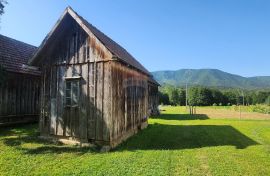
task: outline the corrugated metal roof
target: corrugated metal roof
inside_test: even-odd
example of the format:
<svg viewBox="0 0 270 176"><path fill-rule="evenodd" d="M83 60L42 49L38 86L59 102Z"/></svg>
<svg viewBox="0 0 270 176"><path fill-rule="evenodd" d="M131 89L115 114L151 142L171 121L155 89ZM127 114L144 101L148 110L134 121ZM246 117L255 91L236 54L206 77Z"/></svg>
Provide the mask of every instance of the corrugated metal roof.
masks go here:
<svg viewBox="0 0 270 176"><path fill-rule="evenodd" d="M34 69L30 69L26 66L27 62L31 57L35 51L36 47L17 40L4 36L0 34L0 65L2 65L3 66L5 70L12 72L28 74L35 75L40 75L39 71Z"/></svg>

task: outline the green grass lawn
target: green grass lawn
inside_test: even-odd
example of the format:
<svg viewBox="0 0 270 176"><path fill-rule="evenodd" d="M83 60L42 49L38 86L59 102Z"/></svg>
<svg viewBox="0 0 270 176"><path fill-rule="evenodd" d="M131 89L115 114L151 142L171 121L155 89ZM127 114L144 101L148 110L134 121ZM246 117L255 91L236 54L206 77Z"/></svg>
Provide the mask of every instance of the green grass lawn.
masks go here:
<svg viewBox="0 0 270 176"><path fill-rule="evenodd" d="M0 128L0 175L246 175L270 175L270 121L260 120L218 119L210 119L205 115L199 115L191 117L185 114L184 108L180 107L164 107L162 116L154 117L149 120L149 127L131 138L116 149L108 153L100 153L95 149L61 145L47 142L38 139L37 125L29 125L12 128Z"/></svg>

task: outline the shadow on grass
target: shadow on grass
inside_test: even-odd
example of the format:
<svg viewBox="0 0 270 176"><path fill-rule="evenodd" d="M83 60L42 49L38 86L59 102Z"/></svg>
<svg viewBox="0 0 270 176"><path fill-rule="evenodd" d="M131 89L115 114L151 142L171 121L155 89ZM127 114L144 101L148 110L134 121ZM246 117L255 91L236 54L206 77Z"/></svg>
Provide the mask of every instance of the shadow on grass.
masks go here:
<svg viewBox="0 0 270 176"><path fill-rule="evenodd" d="M149 125L149 127L135 136L131 138L118 147L118 150L163 150L161 149L169 150L190 149L206 147L221 146L234 146L238 149L243 149L249 146L254 145L258 145L258 143L251 139L232 127L227 125L223 125L219 126L215 125L190 125L186 126L180 125L174 125L152 124L154 125Z"/></svg>
<svg viewBox="0 0 270 176"><path fill-rule="evenodd" d="M258 145L258 143L243 134L239 131L232 127L227 125L187 125L189 126L179 125L150 124L148 128L140 132L136 135L132 137L112 151L122 152L120 151L149 150L173 150L192 149L205 147L224 146L233 146L238 149L243 149L253 145ZM94 153L99 153L100 148L80 147L57 144L44 140L38 138L38 133L34 130L34 126L27 126L23 129L9 129L6 136L1 135L0 140L4 145L12 147L22 151L23 153L35 155L42 154L52 154L71 153L81 155L89 152ZM10 132L13 136L9 136Z"/></svg>
<svg viewBox="0 0 270 176"><path fill-rule="evenodd" d="M0 128L0 143L2 142L7 146L15 148L25 153L26 154L31 154L35 155L40 154L47 154L51 153L52 154L71 153L80 155L89 152L98 152L100 148L87 147L83 147L68 145L64 145L61 143L57 143L39 138L39 135L36 124L32 125L21 125L13 127L4 127Z"/></svg>
<svg viewBox="0 0 270 176"><path fill-rule="evenodd" d="M18 150L20 150L26 154L31 154L35 155L42 154L46 154L53 153L51 154L71 153L81 155L88 152L99 152L98 148L90 147L82 147L70 145L64 145L61 143L49 142L51 141L41 139L36 136L22 136L24 137L10 138L5 138L3 142L4 142L4 144L11 147L15 147ZM23 144L28 144L27 146L23 146Z"/></svg>
<svg viewBox="0 0 270 176"><path fill-rule="evenodd" d="M16 135L16 136L25 135L32 135L38 132L37 128L38 126L38 124L37 123L33 123L31 124L15 124L11 126L1 126L0 129L0 137Z"/></svg>
<svg viewBox="0 0 270 176"><path fill-rule="evenodd" d="M207 115L203 114L197 114L193 115L185 114L162 114L158 116L153 116L152 118L156 119L171 120L206 120L210 118Z"/></svg>

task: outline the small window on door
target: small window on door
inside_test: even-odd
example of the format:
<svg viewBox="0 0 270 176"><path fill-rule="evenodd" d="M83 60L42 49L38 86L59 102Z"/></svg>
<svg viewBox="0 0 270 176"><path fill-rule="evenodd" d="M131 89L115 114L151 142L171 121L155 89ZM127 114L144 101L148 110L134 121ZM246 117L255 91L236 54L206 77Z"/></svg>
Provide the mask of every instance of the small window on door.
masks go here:
<svg viewBox="0 0 270 176"><path fill-rule="evenodd" d="M65 102L66 106L77 106L79 101L79 80L68 80L66 81L66 85Z"/></svg>

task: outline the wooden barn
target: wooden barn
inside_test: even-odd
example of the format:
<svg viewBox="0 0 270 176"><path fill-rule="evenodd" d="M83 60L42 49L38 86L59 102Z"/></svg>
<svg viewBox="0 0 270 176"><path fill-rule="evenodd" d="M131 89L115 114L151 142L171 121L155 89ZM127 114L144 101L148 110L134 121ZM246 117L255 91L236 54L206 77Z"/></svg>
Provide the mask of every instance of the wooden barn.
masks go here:
<svg viewBox="0 0 270 176"><path fill-rule="evenodd" d="M152 111L153 105L149 102L156 102L158 83L153 79L151 74L133 57L123 48L107 36L81 17L69 7L68 7L58 21L51 31L44 40L28 64L40 67L42 72L41 110L40 123L40 131L42 136L56 139L64 141L76 141L82 143L94 143L113 147L121 142L141 129L147 127L147 118Z"/></svg>
<svg viewBox="0 0 270 176"><path fill-rule="evenodd" d="M36 47L30 45L7 37L0 34L0 125L4 125L17 123L38 121L39 112L40 112L39 104L40 86L40 73L37 68L28 66L26 65L29 60L36 49Z"/></svg>

